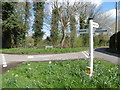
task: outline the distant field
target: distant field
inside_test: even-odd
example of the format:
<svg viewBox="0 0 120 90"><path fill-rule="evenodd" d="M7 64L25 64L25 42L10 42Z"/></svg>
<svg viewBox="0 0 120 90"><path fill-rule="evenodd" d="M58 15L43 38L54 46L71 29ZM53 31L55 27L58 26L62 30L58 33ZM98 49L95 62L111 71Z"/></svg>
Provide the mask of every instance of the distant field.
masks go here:
<svg viewBox="0 0 120 90"><path fill-rule="evenodd" d="M96 60L94 60L94 71L92 79L91 77L90 79L88 75L87 76L85 70L88 65L88 61L84 60L74 60L76 61L72 61L56 62L58 61L50 62L26 62L22 64L18 67L8 71L6 73L2 74L2 87L5 88L117 88L119 87L120 89L120 84L118 70L119 69L117 65L112 64L108 62Z"/></svg>
<svg viewBox="0 0 120 90"><path fill-rule="evenodd" d="M38 49L28 48L30 49L16 48L6 49L2 49L2 52L5 53L14 53L23 54L36 53L63 53L76 52L87 50L87 48L86 47L82 47L80 48L73 48L59 49ZM0 51L1 51L1 50L0 49Z"/></svg>

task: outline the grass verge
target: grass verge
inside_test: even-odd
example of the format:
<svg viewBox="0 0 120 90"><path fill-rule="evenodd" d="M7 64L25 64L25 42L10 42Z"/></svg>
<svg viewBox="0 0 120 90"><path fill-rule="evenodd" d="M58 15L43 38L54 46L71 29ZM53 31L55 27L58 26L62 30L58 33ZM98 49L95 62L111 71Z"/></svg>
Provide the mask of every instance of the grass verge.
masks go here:
<svg viewBox="0 0 120 90"><path fill-rule="evenodd" d="M13 54L11 53L15 54L13 53L21 54L25 54L38 53L66 53L73 52L77 52L85 50L87 50L87 48L85 47L81 47L83 48L73 48L59 49L35 49L31 48L27 49L23 48L25 49L21 48L16 48L6 49L2 49L2 52L5 53L10 53Z"/></svg>
<svg viewBox="0 0 120 90"><path fill-rule="evenodd" d="M52 63L44 62L26 62L22 64L18 67L8 71L6 73L2 74L2 82L3 88L116 88L120 87L120 83L118 77L118 66L114 64L112 64L108 62L96 60L94 60L94 73L92 78L89 78L88 74L87 76L85 71L87 64L88 66L88 61L84 60L76 60L74 61L67 61L61 62L53 61Z"/></svg>

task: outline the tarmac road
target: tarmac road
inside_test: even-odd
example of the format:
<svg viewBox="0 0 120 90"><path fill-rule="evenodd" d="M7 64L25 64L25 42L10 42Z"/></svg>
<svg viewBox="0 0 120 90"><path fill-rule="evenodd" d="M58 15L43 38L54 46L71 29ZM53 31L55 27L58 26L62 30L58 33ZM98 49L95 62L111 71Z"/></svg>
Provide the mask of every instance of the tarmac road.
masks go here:
<svg viewBox="0 0 120 90"><path fill-rule="evenodd" d="M9 65L15 66L19 63L27 61L52 61L52 60L56 61L59 60L57 61L64 60L70 60L81 59L85 59L89 60L88 57L89 59L89 55L88 51L83 51L79 52L70 53L56 54L48 54L32 55L21 55L15 54L17 55L13 54L0 54L0 66L4 67L3 68L7 66L8 67L12 67L10 66ZM115 54L107 52L107 51L104 50L107 48L98 48L94 50L94 58L96 58L100 60L104 60L115 64L119 64L120 66L120 55Z"/></svg>

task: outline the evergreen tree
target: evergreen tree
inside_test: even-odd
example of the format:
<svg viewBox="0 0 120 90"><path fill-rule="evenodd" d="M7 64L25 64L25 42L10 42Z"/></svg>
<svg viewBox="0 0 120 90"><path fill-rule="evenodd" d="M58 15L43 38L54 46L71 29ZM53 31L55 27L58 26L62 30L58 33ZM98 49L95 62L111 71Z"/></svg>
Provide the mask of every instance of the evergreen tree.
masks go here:
<svg viewBox="0 0 120 90"><path fill-rule="evenodd" d="M27 29L26 27L29 27L27 23L28 17L29 19L29 14L27 13L25 13L25 11L29 11L29 9L25 9L25 4L24 2L20 3L22 2L2 2L2 17L3 15L2 20L2 44L3 48L19 47L20 45L20 44L24 43L23 41L25 38L25 36ZM27 15L26 17L24 16ZM28 8L28 5L27 6Z"/></svg>
<svg viewBox="0 0 120 90"><path fill-rule="evenodd" d="M26 40L26 35L29 29L30 29L30 24L29 26L30 20L29 22L30 18L31 14L30 15L31 6L30 2L18 2L17 6L15 8L15 12L18 20L18 24L21 26L21 30L18 41L19 41L18 46L21 47L25 47L26 45L25 46L26 42L25 44Z"/></svg>
<svg viewBox="0 0 120 90"><path fill-rule="evenodd" d="M74 46L75 41L76 37L76 21L75 16L71 16L70 19L70 32L71 30L70 39L70 43L72 49Z"/></svg>
<svg viewBox="0 0 120 90"><path fill-rule="evenodd" d="M16 30L20 28L19 27L17 23L16 24L16 20L17 22L16 17L14 13L14 7L16 3L10 2L2 2L2 47L4 48L8 48L15 47L13 46L17 44L17 40L15 40L15 36L17 39L18 33Z"/></svg>
<svg viewBox="0 0 120 90"><path fill-rule="evenodd" d="M31 7L30 2L25 2L25 15L24 20L25 18L25 24L24 25L25 29L23 33L23 37L22 35L23 39L23 44L25 47L25 43L26 37L25 37L27 33L30 28L29 23L31 22L29 22L31 14L30 15L30 11Z"/></svg>
<svg viewBox="0 0 120 90"><path fill-rule="evenodd" d="M52 17L51 30L51 36L50 34L51 41L53 46L57 45L58 39L58 22L59 18L58 17L58 13L56 9L56 8L52 10Z"/></svg>
<svg viewBox="0 0 120 90"><path fill-rule="evenodd" d="M25 37L24 37L26 29L25 26L25 2L18 2L15 7L15 12L14 12L17 18L17 22L19 25L21 29L20 28L19 37L15 39L17 39L17 47L23 47L24 45L22 44L26 43L23 41L25 41Z"/></svg>
<svg viewBox="0 0 120 90"><path fill-rule="evenodd" d="M35 16L34 14L35 18L33 28L34 33L33 36L35 42L34 43L35 47L37 44L37 43L41 41L44 34L44 32L42 31L44 19L44 6L45 2L35 2L34 5Z"/></svg>

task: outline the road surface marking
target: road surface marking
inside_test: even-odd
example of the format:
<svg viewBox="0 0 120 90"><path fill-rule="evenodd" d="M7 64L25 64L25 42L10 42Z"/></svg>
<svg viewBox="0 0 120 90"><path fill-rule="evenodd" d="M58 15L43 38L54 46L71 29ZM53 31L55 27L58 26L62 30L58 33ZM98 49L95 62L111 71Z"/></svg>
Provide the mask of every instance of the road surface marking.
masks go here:
<svg viewBox="0 0 120 90"><path fill-rule="evenodd" d="M89 57L85 52L81 52L86 56L84 57L89 58Z"/></svg>
<svg viewBox="0 0 120 90"><path fill-rule="evenodd" d="M34 56L28 56L29 59L34 58L38 58L41 57L39 58L49 57L53 57L53 55L38 55Z"/></svg>
<svg viewBox="0 0 120 90"><path fill-rule="evenodd" d="M86 51L83 52L87 54L87 56L89 56L89 53Z"/></svg>
<svg viewBox="0 0 120 90"><path fill-rule="evenodd" d="M28 56L29 59L34 58L34 56Z"/></svg>
<svg viewBox="0 0 120 90"><path fill-rule="evenodd" d="M43 57L53 57L55 55L41 55L37 56L34 57L40 57L42 58Z"/></svg>
<svg viewBox="0 0 120 90"><path fill-rule="evenodd" d="M7 65L4 54L0 54L2 55L3 67L7 67Z"/></svg>

